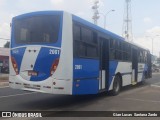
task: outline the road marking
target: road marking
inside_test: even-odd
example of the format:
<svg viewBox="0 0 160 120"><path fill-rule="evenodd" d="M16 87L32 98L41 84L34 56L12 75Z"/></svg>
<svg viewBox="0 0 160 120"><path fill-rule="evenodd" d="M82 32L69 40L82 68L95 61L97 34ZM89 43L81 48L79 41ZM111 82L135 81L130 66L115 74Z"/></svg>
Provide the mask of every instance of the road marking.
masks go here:
<svg viewBox="0 0 160 120"><path fill-rule="evenodd" d="M5 96L0 96L0 98L5 98L18 96L27 95L36 93L38 92L33 92L31 93L18 94Z"/></svg>
<svg viewBox="0 0 160 120"><path fill-rule="evenodd" d="M160 88L160 82L158 82L150 85L151 87L155 87Z"/></svg>
<svg viewBox="0 0 160 120"><path fill-rule="evenodd" d="M10 86L3 86L5 87L0 87L0 89L3 88L8 88Z"/></svg>
<svg viewBox="0 0 160 120"><path fill-rule="evenodd" d="M135 101L147 102L158 103L156 102L160 103L160 101L148 100L138 99L130 98L126 98L124 99Z"/></svg>
<svg viewBox="0 0 160 120"><path fill-rule="evenodd" d="M160 84L160 82L156 82L158 83L153 83L156 84Z"/></svg>
<svg viewBox="0 0 160 120"><path fill-rule="evenodd" d="M160 85L152 84L151 87L155 87L160 88Z"/></svg>

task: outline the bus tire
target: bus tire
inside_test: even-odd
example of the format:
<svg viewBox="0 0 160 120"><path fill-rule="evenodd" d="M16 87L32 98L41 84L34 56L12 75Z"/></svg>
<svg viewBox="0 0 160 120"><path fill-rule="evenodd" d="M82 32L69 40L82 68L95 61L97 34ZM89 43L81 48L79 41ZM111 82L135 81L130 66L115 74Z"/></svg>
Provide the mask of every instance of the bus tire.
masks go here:
<svg viewBox="0 0 160 120"><path fill-rule="evenodd" d="M119 94L121 87L121 79L119 75L116 75L114 79L113 86L113 90L111 92L112 95L115 96Z"/></svg>

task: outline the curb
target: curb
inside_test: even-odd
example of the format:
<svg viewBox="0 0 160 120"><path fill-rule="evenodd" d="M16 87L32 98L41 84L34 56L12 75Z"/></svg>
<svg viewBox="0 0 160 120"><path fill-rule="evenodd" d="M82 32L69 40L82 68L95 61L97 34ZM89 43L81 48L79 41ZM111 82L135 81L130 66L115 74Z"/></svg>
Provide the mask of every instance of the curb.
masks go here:
<svg viewBox="0 0 160 120"><path fill-rule="evenodd" d="M9 82L0 82L0 87L7 86L9 86Z"/></svg>

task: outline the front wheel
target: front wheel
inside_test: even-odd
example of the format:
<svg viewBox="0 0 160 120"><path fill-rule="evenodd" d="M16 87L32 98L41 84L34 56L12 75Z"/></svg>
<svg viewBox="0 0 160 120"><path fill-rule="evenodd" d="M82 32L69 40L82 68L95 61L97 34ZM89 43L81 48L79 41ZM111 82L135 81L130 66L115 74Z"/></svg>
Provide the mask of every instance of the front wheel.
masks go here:
<svg viewBox="0 0 160 120"><path fill-rule="evenodd" d="M113 88L113 90L111 92L112 95L114 96L119 94L121 87L121 80L119 76L117 74L114 79Z"/></svg>

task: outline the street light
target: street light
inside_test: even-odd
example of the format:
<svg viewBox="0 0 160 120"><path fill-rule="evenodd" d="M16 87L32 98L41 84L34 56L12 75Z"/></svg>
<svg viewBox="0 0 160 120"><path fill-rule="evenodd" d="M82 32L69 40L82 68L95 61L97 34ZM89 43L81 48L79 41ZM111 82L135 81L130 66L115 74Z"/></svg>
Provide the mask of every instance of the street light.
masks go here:
<svg viewBox="0 0 160 120"><path fill-rule="evenodd" d="M153 44L154 40L153 36L147 36L145 37L150 37L152 41L152 56L153 54ZM156 36L160 36L160 35L156 35Z"/></svg>
<svg viewBox="0 0 160 120"><path fill-rule="evenodd" d="M103 15L104 19L104 29L106 29L106 19L107 15L111 12L112 12L116 11L113 9L111 10L110 10L104 14L102 13L98 13L102 15Z"/></svg>

